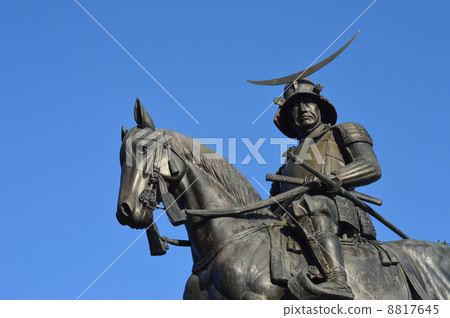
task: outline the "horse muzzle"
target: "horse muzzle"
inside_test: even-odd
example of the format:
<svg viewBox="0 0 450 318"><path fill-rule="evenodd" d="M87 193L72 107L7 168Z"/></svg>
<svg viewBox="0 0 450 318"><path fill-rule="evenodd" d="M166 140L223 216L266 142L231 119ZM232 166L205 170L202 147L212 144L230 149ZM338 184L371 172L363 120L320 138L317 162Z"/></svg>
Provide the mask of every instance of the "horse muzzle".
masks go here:
<svg viewBox="0 0 450 318"><path fill-rule="evenodd" d="M153 217L153 209L147 206L142 207L140 206L135 208L126 201L121 201L123 202L119 202L118 207L116 214L116 218L121 225L127 225L131 227L131 228L140 229L148 227L152 223Z"/></svg>
<svg viewBox="0 0 450 318"><path fill-rule="evenodd" d="M128 203L124 202L120 203L119 205L116 213L116 217L118 221L121 225L128 225L130 224L132 212L130 207Z"/></svg>

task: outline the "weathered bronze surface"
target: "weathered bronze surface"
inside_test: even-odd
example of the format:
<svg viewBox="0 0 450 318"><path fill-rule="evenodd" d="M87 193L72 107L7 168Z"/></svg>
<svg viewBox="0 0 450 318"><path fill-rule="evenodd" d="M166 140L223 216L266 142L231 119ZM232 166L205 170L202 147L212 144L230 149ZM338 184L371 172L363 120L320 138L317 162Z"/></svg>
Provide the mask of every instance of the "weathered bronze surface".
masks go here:
<svg viewBox="0 0 450 318"><path fill-rule="evenodd" d="M190 246L194 263L192 273L186 284L184 299L450 299L450 249L447 245L409 239L382 243L378 241L369 216L351 200L342 196L342 188L347 190L376 181L382 174L372 147L372 139L363 127L354 123L336 124L336 112L332 104L320 94L323 87L303 78L288 85L274 120L278 128L289 137L299 139L299 146L292 149L289 156L277 175L303 180L303 184L275 181L272 188L274 198L262 201L258 193L238 170L207 147L180 133L165 129L156 129L152 120L138 99L135 106L136 127L122 131L121 163L122 175L116 216L120 223L135 228L146 228L153 256L166 253L167 243ZM162 202L173 225L185 224L190 242L161 238L153 220L153 210ZM327 185L295 161L299 158L334 182Z"/></svg>

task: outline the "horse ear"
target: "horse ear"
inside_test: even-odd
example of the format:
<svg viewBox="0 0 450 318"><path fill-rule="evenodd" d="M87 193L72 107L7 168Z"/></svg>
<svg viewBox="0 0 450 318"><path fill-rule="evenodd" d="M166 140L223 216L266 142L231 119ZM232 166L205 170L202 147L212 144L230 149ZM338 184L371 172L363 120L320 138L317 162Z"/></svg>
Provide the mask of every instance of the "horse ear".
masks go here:
<svg viewBox="0 0 450 318"><path fill-rule="evenodd" d="M150 128L151 130L155 130L155 126L153 120L142 105L140 100L137 97L134 110L134 114L135 120L138 125L138 128Z"/></svg>
<svg viewBox="0 0 450 318"><path fill-rule="evenodd" d="M122 126L121 133L121 138L123 142L124 137L128 131L124 126Z"/></svg>

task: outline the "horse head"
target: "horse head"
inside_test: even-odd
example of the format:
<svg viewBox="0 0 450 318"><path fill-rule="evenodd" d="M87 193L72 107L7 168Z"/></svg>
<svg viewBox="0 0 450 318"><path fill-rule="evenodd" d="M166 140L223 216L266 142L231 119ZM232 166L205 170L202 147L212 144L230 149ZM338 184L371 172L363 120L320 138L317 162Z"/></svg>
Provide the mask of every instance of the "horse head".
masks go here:
<svg viewBox="0 0 450 318"><path fill-rule="evenodd" d="M153 212L161 201L158 189L158 182L169 182L179 181L185 172L185 168L180 159L170 157L170 147L168 143L170 136L166 136L164 132L156 129L152 119L141 103L137 98L134 109L134 115L137 126L128 131L122 126L122 144L120 152L121 172L121 181L116 216L119 222L123 225L128 225L133 228L147 228L153 221Z"/></svg>

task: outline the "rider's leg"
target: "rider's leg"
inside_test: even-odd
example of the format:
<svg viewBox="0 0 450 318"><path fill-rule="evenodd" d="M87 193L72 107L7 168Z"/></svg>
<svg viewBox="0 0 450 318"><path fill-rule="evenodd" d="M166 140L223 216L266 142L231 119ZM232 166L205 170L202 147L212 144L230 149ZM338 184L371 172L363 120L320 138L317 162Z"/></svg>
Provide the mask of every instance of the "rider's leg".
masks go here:
<svg viewBox="0 0 450 318"><path fill-rule="evenodd" d="M306 235L308 243L315 257L321 268L322 272L326 278L326 281L318 285L321 288L333 290L341 292L343 298L354 298L351 290L347 283L346 273L344 269L344 264L342 247L338 238L338 222L337 209L334 203L330 198L322 196L317 196L313 198L309 197L293 206L294 212L299 218L299 222L303 231Z"/></svg>
<svg viewBox="0 0 450 318"><path fill-rule="evenodd" d="M344 265L343 253L341 244L338 238L337 224L335 224L329 216L322 213L314 213L311 217L311 221L314 231L314 239L308 241L327 279L327 281L318 285L324 288L335 289L343 289L351 293L351 290L347 283L347 278Z"/></svg>

